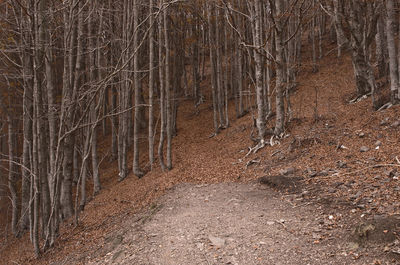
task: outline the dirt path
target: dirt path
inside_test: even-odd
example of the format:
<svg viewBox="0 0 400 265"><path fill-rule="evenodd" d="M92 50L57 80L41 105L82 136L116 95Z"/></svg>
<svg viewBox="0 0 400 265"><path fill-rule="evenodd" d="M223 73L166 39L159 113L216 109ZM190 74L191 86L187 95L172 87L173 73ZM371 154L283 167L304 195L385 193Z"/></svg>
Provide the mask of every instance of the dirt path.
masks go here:
<svg viewBox="0 0 400 265"><path fill-rule="evenodd" d="M374 264L372 257L352 255L349 250L344 235L346 231L327 230L326 225L331 221L322 208L301 201L301 195L283 195L257 183L245 184L223 183L224 184L201 185L182 184L175 187L164 196L145 213L129 219L119 232L115 232L105 239L105 246L95 253L90 264L239 264Z"/></svg>

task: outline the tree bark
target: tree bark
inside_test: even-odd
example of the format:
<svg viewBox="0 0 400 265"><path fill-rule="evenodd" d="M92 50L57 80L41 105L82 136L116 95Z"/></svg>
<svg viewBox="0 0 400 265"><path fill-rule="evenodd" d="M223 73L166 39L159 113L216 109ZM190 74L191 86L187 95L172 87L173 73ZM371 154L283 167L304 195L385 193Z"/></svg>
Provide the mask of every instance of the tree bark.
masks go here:
<svg viewBox="0 0 400 265"><path fill-rule="evenodd" d="M212 89L213 107L213 117L215 134L219 134L220 125L218 121L218 107L217 80L216 69L215 60L215 56L213 44L214 40L212 28L213 27L212 18L212 5L211 3L207 3L208 10L207 14L208 20L208 33L210 54L211 74L211 85Z"/></svg>
<svg viewBox="0 0 400 265"><path fill-rule="evenodd" d="M168 19L167 21L168 10L169 9L165 8L163 14L164 32L165 52L166 56L165 63L165 87L166 95L165 93L166 99L166 116L167 138L167 161L166 166L168 170L172 170L172 123L171 102L170 73L170 51L169 44Z"/></svg>
<svg viewBox="0 0 400 265"><path fill-rule="evenodd" d="M134 136L133 134L134 140L134 148L133 153L134 151L133 164L133 172L136 176L140 178L144 175L140 167L139 163L140 153L139 136L141 117L140 112L141 98L140 100L141 94L141 86L139 78L139 49L138 45L139 33L139 9L140 5L139 4L139 0L133 0L133 28L134 32L133 41L134 52L135 52L133 60L134 68L134 74L133 72L134 80L135 101L134 112Z"/></svg>
<svg viewBox="0 0 400 265"><path fill-rule="evenodd" d="M151 170L153 169L154 157L154 105L153 107L154 101L154 69L153 71L154 65L154 28L153 4L153 0L150 0L149 3L149 115L148 137L149 149L149 161Z"/></svg>
<svg viewBox="0 0 400 265"><path fill-rule="evenodd" d="M400 89L399 82L399 71L398 66L396 46L394 36L394 23L395 15L394 4L393 0L386 0L386 10L387 16L386 21L387 43L389 58L389 65L390 81L390 86L392 101L394 104L398 99L400 93L399 90Z"/></svg>
<svg viewBox="0 0 400 265"><path fill-rule="evenodd" d="M262 45L261 38L262 31L261 30L261 23L260 21L261 17L261 13L260 4L259 0L255 0L254 3L254 14L252 18L254 22L254 28L255 26L254 34L255 32L254 39L254 47L255 45L254 52L255 66L256 88L257 110L257 121L258 137L262 146L264 144L265 132L265 113L263 87L263 68L261 55L259 49Z"/></svg>
<svg viewBox="0 0 400 265"><path fill-rule="evenodd" d="M275 86L276 94L276 122L275 126L274 133L278 136L283 133L284 129L285 120L284 101L283 95L284 73L284 57L283 36L284 34L282 26L282 15L284 12L284 4L282 0L275 0L276 8L276 15L275 19L276 23L275 28L276 61L276 82Z"/></svg>
<svg viewBox="0 0 400 265"><path fill-rule="evenodd" d="M160 133L160 138L158 148L158 153L161 169L165 172L166 166L164 160L164 148L166 129L166 113L165 100L166 102L165 95L165 86L164 88L165 80L164 74L165 72L165 60L163 50L163 33L164 35L163 28L163 24L164 24L162 15L160 15L158 22L158 38L159 46L158 44L159 58L159 79L160 101L160 114L161 118ZM163 0L160 0L159 5L160 3L160 9L163 8Z"/></svg>

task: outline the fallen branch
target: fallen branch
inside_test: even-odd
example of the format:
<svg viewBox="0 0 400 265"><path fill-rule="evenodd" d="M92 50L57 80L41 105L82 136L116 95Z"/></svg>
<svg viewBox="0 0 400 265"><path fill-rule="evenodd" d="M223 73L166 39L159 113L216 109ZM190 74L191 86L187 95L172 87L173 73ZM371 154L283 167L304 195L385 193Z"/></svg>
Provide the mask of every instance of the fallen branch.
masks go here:
<svg viewBox="0 0 400 265"><path fill-rule="evenodd" d="M383 110L391 108L393 105L391 102L389 102L387 103L382 106L377 110L378 112Z"/></svg>
<svg viewBox="0 0 400 265"><path fill-rule="evenodd" d="M277 220L275 220L275 222L281 225L286 229L287 229L286 224L285 226L284 222Z"/></svg>
<svg viewBox="0 0 400 265"><path fill-rule="evenodd" d="M355 98L349 101L350 105L351 104L357 103L367 98L373 94L370 92L364 95L358 96Z"/></svg>
<svg viewBox="0 0 400 265"><path fill-rule="evenodd" d="M367 167L351 172L345 173L346 175L350 175L358 173L364 171L368 169L374 168L387 167L400 167L400 164L378 164L374 165Z"/></svg>
<svg viewBox="0 0 400 265"><path fill-rule="evenodd" d="M389 167L400 167L400 164L377 164L375 165L369 166L361 169L350 172L345 173L341 173L335 174L334 176L347 175L351 175L367 170L372 168ZM327 176L319 179L325 179L331 177L334 175L330 175L331 176Z"/></svg>
<svg viewBox="0 0 400 265"><path fill-rule="evenodd" d="M248 167L254 164L259 164L261 161L261 159L256 160L258 159L254 159L249 161L246 163L246 169L248 169Z"/></svg>
<svg viewBox="0 0 400 265"><path fill-rule="evenodd" d="M281 153L281 150L278 150L274 152L271 154L271 158L272 157L278 154L279 153Z"/></svg>

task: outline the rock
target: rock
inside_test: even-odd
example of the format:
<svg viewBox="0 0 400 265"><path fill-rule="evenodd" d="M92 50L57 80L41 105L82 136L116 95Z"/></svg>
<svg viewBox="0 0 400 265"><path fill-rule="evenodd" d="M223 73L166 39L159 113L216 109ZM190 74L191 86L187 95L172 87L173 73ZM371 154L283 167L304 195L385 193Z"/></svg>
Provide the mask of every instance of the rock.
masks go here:
<svg viewBox="0 0 400 265"><path fill-rule="evenodd" d="M355 228L353 232L353 236L357 239L358 242L362 242L368 239L368 235L369 235L377 228L372 224L368 224L362 223L358 225Z"/></svg>
<svg viewBox="0 0 400 265"><path fill-rule="evenodd" d="M123 255L123 251L121 250L119 251L118 251L115 253L114 254L111 260L113 264L114 262L115 264L115 262L121 255L122 253Z"/></svg>
<svg viewBox="0 0 400 265"><path fill-rule="evenodd" d="M124 237L122 235L118 235L112 240L111 244L113 248L114 249L120 245L122 244Z"/></svg>
<svg viewBox="0 0 400 265"><path fill-rule="evenodd" d="M394 124L393 122L391 126L394 127L399 127L400 125L400 120L395 121Z"/></svg>
<svg viewBox="0 0 400 265"><path fill-rule="evenodd" d="M350 197L351 200L355 200L359 198L362 194L361 190L360 192L359 190L357 193L351 196Z"/></svg>
<svg viewBox="0 0 400 265"><path fill-rule="evenodd" d="M307 168L307 172L309 176L309 177L314 178L312 177L316 177L317 173L315 170L316 169L311 168Z"/></svg>
<svg viewBox="0 0 400 265"><path fill-rule="evenodd" d="M357 135L361 138L363 138L365 135L365 133L363 132L361 132Z"/></svg>
<svg viewBox="0 0 400 265"><path fill-rule="evenodd" d="M350 242L348 245L348 247L350 250L354 250L353 251L358 249L359 248L359 244L354 242Z"/></svg>
<svg viewBox="0 0 400 265"><path fill-rule="evenodd" d="M381 187L382 186L378 183L374 183L373 182L372 187L377 188Z"/></svg>
<svg viewBox="0 0 400 265"><path fill-rule="evenodd" d="M198 243L200 242L196 243L197 248L201 250L201 252L204 248L204 244L202 243Z"/></svg>
<svg viewBox="0 0 400 265"><path fill-rule="evenodd" d="M227 240L220 238L209 235L211 236L208 237L212 245L218 248L220 248L224 246L226 241Z"/></svg>
<svg viewBox="0 0 400 265"><path fill-rule="evenodd" d="M391 250L390 246L385 246L383 251L385 252L389 252Z"/></svg>
<svg viewBox="0 0 400 265"><path fill-rule="evenodd" d="M280 174L285 175L290 175L294 173L295 172L295 168L291 167L285 169L281 169L280 171Z"/></svg>
<svg viewBox="0 0 400 265"><path fill-rule="evenodd" d="M345 184L344 182L338 182L334 183L335 188L337 188Z"/></svg>
<svg viewBox="0 0 400 265"><path fill-rule="evenodd" d="M336 191L337 190L333 188L329 188L328 191L330 193L335 193Z"/></svg>
<svg viewBox="0 0 400 265"><path fill-rule="evenodd" d="M389 124L389 118L387 117L383 120L382 120L380 124L381 126L385 126Z"/></svg>
<svg viewBox="0 0 400 265"><path fill-rule="evenodd" d="M338 168L347 168L347 163L340 160L338 162L337 160L337 164L336 162Z"/></svg>
<svg viewBox="0 0 400 265"><path fill-rule="evenodd" d="M388 177L392 178L396 176L397 176L397 171L396 169L393 169L385 171L385 175Z"/></svg>
<svg viewBox="0 0 400 265"><path fill-rule="evenodd" d="M319 172L318 175L321 176L328 176L329 174L328 170L323 170Z"/></svg>
<svg viewBox="0 0 400 265"><path fill-rule="evenodd" d="M381 221L385 219L385 215L381 214L377 214L373 216L374 221Z"/></svg>
<svg viewBox="0 0 400 265"><path fill-rule="evenodd" d="M360 148L360 152L368 152L370 150L369 147L365 146L363 146Z"/></svg>
<svg viewBox="0 0 400 265"><path fill-rule="evenodd" d="M322 238L322 236L316 233L312 233L312 238L315 240L321 240Z"/></svg>
<svg viewBox="0 0 400 265"><path fill-rule="evenodd" d="M382 142L379 140L377 140L374 145L377 147L382 145Z"/></svg>

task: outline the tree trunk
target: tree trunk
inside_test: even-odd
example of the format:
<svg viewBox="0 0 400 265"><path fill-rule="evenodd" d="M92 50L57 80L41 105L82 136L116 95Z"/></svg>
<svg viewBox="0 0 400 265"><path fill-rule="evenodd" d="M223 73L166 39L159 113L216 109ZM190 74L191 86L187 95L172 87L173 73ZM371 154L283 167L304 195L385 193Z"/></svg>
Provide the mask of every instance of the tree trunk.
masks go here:
<svg viewBox="0 0 400 265"><path fill-rule="evenodd" d="M376 48L376 62L378 70L378 78L381 78L387 75L387 49L385 32L384 19L381 15L377 23L377 33L375 38Z"/></svg>
<svg viewBox="0 0 400 265"><path fill-rule="evenodd" d="M119 176L119 181L123 180L127 177L128 173L127 160L127 153L128 137L129 125L131 118L131 112L129 107L131 100L130 86L129 81L129 74L127 69L123 69L121 73L121 78L122 80L120 86L119 98L120 112L122 112L119 116L118 144L118 154ZM130 10L131 12L131 7L128 0L124 0L123 24L122 37L122 43L123 47L122 60L123 65L129 65L129 58L131 49L129 49L129 45L131 29L129 21L131 17Z"/></svg>
<svg viewBox="0 0 400 265"><path fill-rule="evenodd" d="M32 101L33 97L33 93L32 89L33 85L32 74L33 76L32 65L32 61L30 57L25 50L23 53L23 77L24 83L23 106L23 144L22 165L23 163L22 172L21 202L21 217L20 230L22 231L27 229L29 225L30 190L31 182L31 173L29 169L32 169L31 160L32 140L32 126L33 108Z"/></svg>
<svg viewBox="0 0 400 265"><path fill-rule="evenodd" d="M394 4L393 0L386 0L386 6L387 18L386 20L387 44L389 56L389 68L391 88L392 101L394 104L397 100L400 94L399 89L400 89L399 82L399 72L397 58L397 54L395 41L394 37L395 33L394 31L395 15Z"/></svg>
<svg viewBox="0 0 400 265"><path fill-rule="evenodd" d="M90 126L92 131L91 134L91 152L92 156L91 158L93 173L93 179L94 187L93 191L95 195L100 191L101 187L100 183L98 166L97 151L97 111L96 107L97 103L97 98L95 88L92 88L93 90L89 100L91 100L90 105L90 122L92 125ZM88 24L88 33L89 39L88 43L89 49L89 83L93 84L101 78L99 75L100 67L100 55L99 57L97 49L101 49L96 46L95 38L93 34L95 31L93 17L93 15L89 15ZM91 14L94 14L96 11L96 7L95 2L91 2L90 5ZM101 29L103 23L99 23L99 28Z"/></svg>
<svg viewBox="0 0 400 265"><path fill-rule="evenodd" d="M141 106L140 108L141 102L140 98L141 96L141 87L139 76L139 49L138 45L139 33L139 17L138 19L139 11L139 0L133 0L133 5L134 10L133 15L133 25L134 31L133 42L134 52L135 52L133 60L134 68L134 74L133 72L134 80L135 101L134 112L134 136L133 134L134 140L134 147L133 154L134 152L133 163L133 172L136 176L140 178L143 176L143 172L141 171L139 163L140 155L139 150L140 152L139 139L140 124L141 118L140 112Z"/></svg>
<svg viewBox="0 0 400 265"><path fill-rule="evenodd" d="M154 108L153 104L154 104L153 100L154 96L154 69L153 71L154 65L154 27L153 4L153 0L150 0L149 3L149 115L148 137L149 145L149 157L150 169L153 170L154 156Z"/></svg>
<svg viewBox="0 0 400 265"><path fill-rule="evenodd" d="M259 49L262 45L261 38L262 31L261 30L261 13L260 4L259 0L254 1L254 13L252 17L254 21L255 33L254 38L254 47L255 45L254 52L255 66L256 88L257 110L257 121L258 137L262 146L264 144L265 132L265 111L263 93L263 68L261 55Z"/></svg>
<svg viewBox="0 0 400 265"><path fill-rule="evenodd" d="M163 12L164 32L165 51L166 57L165 62L165 87L166 95L165 93L166 99L166 111L167 143L167 163L166 165L168 170L172 170L172 149L171 151L172 145L172 125L171 100L170 89L171 91L170 84L170 54L168 28L169 30L167 16L168 9L166 7Z"/></svg>
<svg viewBox="0 0 400 265"><path fill-rule="evenodd" d="M211 3L207 3L208 9L207 16L208 14L208 28L210 53L211 75L212 96L213 100L213 117L215 134L219 133L220 126L218 122L218 102L217 85L217 81L215 61L215 55L214 51L213 42L214 41L212 29L213 25L211 17L212 17L212 7Z"/></svg>
<svg viewBox="0 0 400 265"><path fill-rule="evenodd" d="M12 232L16 237L18 234L18 205L17 188L16 184L17 180L17 171L15 158L15 154L17 147L16 145L15 130L14 126L15 122L12 117L13 113L10 113L11 109L9 109L7 114L8 130L8 142L9 164L8 185L10 193L11 202L12 210L12 215L11 226ZM8 99L11 99L10 95Z"/></svg>
<svg viewBox="0 0 400 265"><path fill-rule="evenodd" d="M164 88L165 80L164 74L165 68L165 59L163 55L163 44L162 46L163 40L163 16L160 15L158 22L158 38L159 46L158 44L159 54L159 73L160 107L160 114L161 118L160 133L160 137L158 149L158 154L160 162L161 169L165 172L166 166L164 160L164 146L166 130L166 122L167 116L166 118L165 95L165 86ZM163 0L160 0L160 9L163 8Z"/></svg>
<svg viewBox="0 0 400 265"><path fill-rule="evenodd" d="M283 95L284 73L284 55L283 38L284 34L283 29L281 24L282 22L282 15L284 12L284 8L282 0L276 0L276 16L275 18L276 22L275 29L276 59L276 82L275 86L276 94L276 121L274 133L278 136L283 133L284 129L285 120L284 101Z"/></svg>

